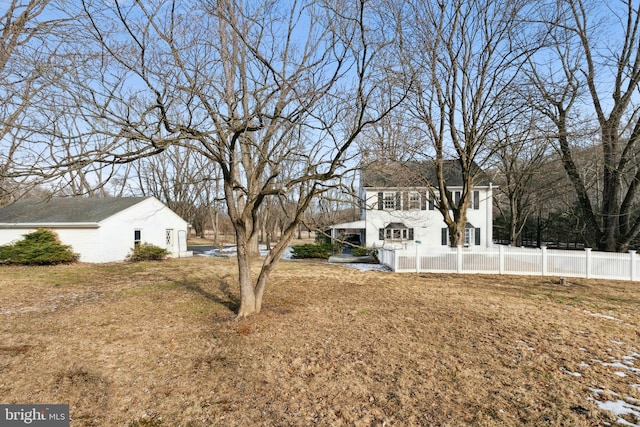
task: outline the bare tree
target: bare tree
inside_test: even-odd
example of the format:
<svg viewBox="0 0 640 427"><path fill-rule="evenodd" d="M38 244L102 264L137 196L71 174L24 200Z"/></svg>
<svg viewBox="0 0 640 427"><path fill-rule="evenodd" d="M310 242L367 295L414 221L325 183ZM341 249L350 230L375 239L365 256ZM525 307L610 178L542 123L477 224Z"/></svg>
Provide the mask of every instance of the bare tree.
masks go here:
<svg viewBox="0 0 640 427"><path fill-rule="evenodd" d="M210 222L211 212L216 206L216 199L222 197L214 191L218 187L216 165L193 151L177 146L171 146L160 154L143 159L133 164L134 173L137 179L137 188L130 188L131 192L154 196L165 203L169 207L192 225L197 235L204 237L205 227Z"/></svg>
<svg viewBox="0 0 640 427"><path fill-rule="evenodd" d="M260 312L268 277L287 247L312 199L330 187L324 183L338 179L351 155L353 142L365 127L383 118L404 96L401 86L390 98L390 85L384 82L389 72L397 72L393 56L385 56L385 46L390 43L382 20L372 19L368 1L340 2L294 1L290 2L221 0L198 3L166 1L128 3L91 1L81 2L85 18L78 21L78 30L86 41L85 59L92 68L81 69L68 78L67 85L76 87L64 101L80 110L97 139L91 147L84 146L66 162L117 164L157 155L172 146L182 147L217 165L222 174L226 209L235 231L238 249L238 268L241 299L238 318ZM261 269L255 281L250 267L259 230L257 217L261 206L269 199L289 200L294 195L295 207L277 243L262 260Z"/></svg>
<svg viewBox="0 0 640 427"><path fill-rule="evenodd" d="M427 184L448 229L450 246L464 244L464 233L467 220L467 209L472 196L472 188L482 170L479 166L490 154L492 133L517 113L519 102L515 99L513 86L522 65L535 46L535 37L521 19L520 15L526 13L527 2L518 0L447 0L436 2L412 1L406 31L409 35L405 39L406 62L411 64L415 76L414 91L412 101L414 114L422 130L425 143L423 154L434 159L437 172L436 180ZM459 201L453 200L447 182L447 166L455 161L463 182Z"/></svg>
<svg viewBox="0 0 640 427"><path fill-rule="evenodd" d="M43 76L51 62L51 45L57 44L52 33L55 21L42 19L43 13L49 4L49 0L33 0L27 1L11 0L0 6L0 170L0 205L8 203L20 197L20 195L37 185L39 181L30 178L29 173L22 168L22 173L18 173L25 159L19 156L24 140L33 135L36 131L31 115L38 111L39 101L43 99L43 93L48 83Z"/></svg>
<svg viewBox="0 0 640 427"><path fill-rule="evenodd" d="M605 251L625 251L631 242L640 232L640 212L638 208L638 190L640 182L640 165L638 156L640 137L640 118L637 101L640 78L640 7L633 0L626 0L606 3L577 0L554 2L539 10L548 27L549 48L542 52L547 61L541 61L536 57L532 58L528 71L531 83L539 92L535 105L556 127L555 136L566 172L576 192L582 217L591 237L587 243ZM584 127L582 121L585 113L594 115L596 123L591 126L600 136L595 145L601 150L600 189L596 192L589 189L589 182L592 178L588 171L582 170L576 154L584 150L584 142L592 142L580 132ZM606 41L601 37L607 33Z"/></svg>
<svg viewBox="0 0 640 427"><path fill-rule="evenodd" d="M496 170L495 182L498 186L494 203L500 215L504 218L508 228L508 234L509 244L516 246L522 245L522 233L529 218L537 213L541 205L555 193L549 190L559 183L553 181L554 174L549 169L549 155L553 152L549 146L549 142L536 126L537 116L531 114L527 115L523 114L518 120L506 124L494 133L495 159L494 163Z"/></svg>
<svg viewBox="0 0 640 427"><path fill-rule="evenodd" d="M83 43L70 28L76 17L59 11L68 4L54 0L12 0L2 4L0 20L2 24L0 32L0 204L10 202L30 192L50 194L76 194L107 195L106 183L121 172L118 167L105 168L77 161L79 154L94 136L89 136L86 120L77 108L67 109L63 101L65 88L64 79L74 70L81 68L83 59L80 53Z"/></svg>

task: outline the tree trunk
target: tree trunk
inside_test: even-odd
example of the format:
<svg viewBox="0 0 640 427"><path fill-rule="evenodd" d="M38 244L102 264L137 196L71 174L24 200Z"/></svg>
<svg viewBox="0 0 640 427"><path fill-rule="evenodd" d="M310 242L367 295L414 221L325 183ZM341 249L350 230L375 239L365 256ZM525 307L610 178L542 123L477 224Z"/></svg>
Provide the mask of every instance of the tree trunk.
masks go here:
<svg viewBox="0 0 640 427"><path fill-rule="evenodd" d="M620 172L617 169L616 154L617 138L617 125L620 120L614 120L610 118L609 121L605 121L601 123L602 144L604 165L603 170L602 207L602 235L598 245L599 249L603 251L614 252L617 248L617 234L619 222L618 208L619 202ZM617 116L612 112L611 117L615 118Z"/></svg>
<svg viewBox="0 0 640 427"><path fill-rule="evenodd" d="M272 237L270 231L267 231L266 233L266 237L265 241L266 249L268 252L271 248Z"/></svg>
<svg viewBox="0 0 640 427"><path fill-rule="evenodd" d="M219 240L219 232L218 215L218 211L217 209L213 210L213 211L211 220L214 233L214 243L217 244Z"/></svg>
<svg viewBox="0 0 640 427"><path fill-rule="evenodd" d="M260 312L261 302L257 300L253 284L251 269L251 255L248 249L248 239L246 233L241 229L236 231L237 250L238 272L240 291L240 306L237 315L237 319L243 318Z"/></svg>
<svg viewBox="0 0 640 427"><path fill-rule="evenodd" d="M516 202L512 199L510 199L510 203L509 230L509 244L517 248L518 244L518 239L519 235L518 230L519 221L518 214L518 210L516 207Z"/></svg>
<svg viewBox="0 0 640 427"><path fill-rule="evenodd" d="M247 250L251 257L252 256L258 256L259 254L259 244L258 233L253 233L249 238L247 241Z"/></svg>
<svg viewBox="0 0 640 427"><path fill-rule="evenodd" d="M537 246L538 248L542 247L543 227L542 221L541 218L541 214L539 211L538 213L536 225L536 236Z"/></svg>
<svg viewBox="0 0 640 427"><path fill-rule="evenodd" d="M452 223L449 227L450 245L451 247L464 246L464 224Z"/></svg>

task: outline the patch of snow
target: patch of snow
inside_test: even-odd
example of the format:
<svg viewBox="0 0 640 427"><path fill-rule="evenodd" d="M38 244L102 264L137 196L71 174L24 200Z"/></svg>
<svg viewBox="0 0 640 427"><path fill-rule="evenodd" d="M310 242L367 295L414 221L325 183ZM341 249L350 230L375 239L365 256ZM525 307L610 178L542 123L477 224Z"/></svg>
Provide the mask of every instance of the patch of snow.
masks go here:
<svg viewBox="0 0 640 427"><path fill-rule="evenodd" d="M570 371L563 367L561 367L560 370L561 371L566 374L572 376L577 377L581 377L582 375L582 374L578 372L574 372Z"/></svg>
<svg viewBox="0 0 640 427"><path fill-rule="evenodd" d="M606 393L616 397L619 396L618 394L611 390L598 389L589 387L589 390L595 394L595 395L599 396Z"/></svg>
<svg viewBox="0 0 640 427"><path fill-rule="evenodd" d="M587 398L602 410L608 411L617 417L616 422L618 424L627 426L640 427L640 400L630 397L625 397L621 400L619 394L612 391L594 388L588 388L594 394L595 398ZM629 415L634 418L634 423L622 418L624 415ZM630 388L640 391L640 384L631 384ZM623 376L627 375L621 372Z"/></svg>
<svg viewBox="0 0 640 427"><path fill-rule="evenodd" d="M623 400L609 401L599 401L595 399L588 399L595 403L600 409L613 413L617 418L616 422L623 425L635 427L640 426L640 424L630 422L621 417L623 415L632 415L638 420L640 420L640 406L629 403Z"/></svg>
<svg viewBox="0 0 640 427"><path fill-rule="evenodd" d="M602 363L603 366L610 367L627 369L629 367L619 361L615 361L612 363Z"/></svg>
<svg viewBox="0 0 640 427"><path fill-rule="evenodd" d="M615 317L609 315L605 315L601 313L594 313L587 311L584 311L590 315L590 316L602 318L603 319L621 322L623 322L623 321Z"/></svg>
<svg viewBox="0 0 640 427"><path fill-rule="evenodd" d="M389 271L389 269L383 265L382 264L368 263L346 263L342 264L339 264L345 267L357 269L361 271Z"/></svg>
<svg viewBox="0 0 640 427"><path fill-rule="evenodd" d="M535 348L531 346L526 342L523 340L516 340L516 344L519 344L524 346L528 349L526 350L534 351L535 349Z"/></svg>
<svg viewBox="0 0 640 427"><path fill-rule="evenodd" d="M208 251L201 253L206 256L221 257L231 257L237 255L237 246L233 245L212 249ZM291 247L287 247L281 258L282 259L292 259L292 251ZM268 251L266 245L259 245L259 252L262 257L268 254Z"/></svg>
<svg viewBox="0 0 640 427"><path fill-rule="evenodd" d="M615 375L622 377L631 374L640 375L640 368L634 367L637 353L633 352L632 355L622 357L622 361L611 358L612 362L604 362L596 359L592 359L592 362L596 362L601 364L602 366L615 368L624 370L615 372Z"/></svg>
<svg viewBox="0 0 640 427"><path fill-rule="evenodd" d="M234 256L237 252L236 247L234 246L229 246L225 247L217 248L202 252L202 255L206 256L219 257L227 257Z"/></svg>
<svg viewBox="0 0 640 427"><path fill-rule="evenodd" d="M218 248L203 252L202 255L216 257L231 257L237 255L237 248L234 244L230 246L226 246L222 248ZM351 268L357 269L361 271L389 271L389 269L383 265L372 263L345 263L340 265ZM291 247L287 247L281 258L282 259L293 259L293 252ZM259 245L259 255L264 256L268 254L268 251L266 245Z"/></svg>

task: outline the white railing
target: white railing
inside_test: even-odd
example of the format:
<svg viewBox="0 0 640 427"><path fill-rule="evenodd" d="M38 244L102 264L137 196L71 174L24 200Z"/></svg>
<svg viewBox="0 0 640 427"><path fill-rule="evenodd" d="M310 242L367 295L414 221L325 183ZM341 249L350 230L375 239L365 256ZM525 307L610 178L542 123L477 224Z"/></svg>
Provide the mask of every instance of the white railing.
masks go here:
<svg viewBox="0 0 640 427"><path fill-rule="evenodd" d="M538 249L497 246L492 248L472 249L462 247L424 250L418 252L414 249L378 249L379 261L396 272L424 272L532 275L593 278L639 281L640 260L635 251L623 253L595 252L588 248L582 251L555 250L544 248Z"/></svg>

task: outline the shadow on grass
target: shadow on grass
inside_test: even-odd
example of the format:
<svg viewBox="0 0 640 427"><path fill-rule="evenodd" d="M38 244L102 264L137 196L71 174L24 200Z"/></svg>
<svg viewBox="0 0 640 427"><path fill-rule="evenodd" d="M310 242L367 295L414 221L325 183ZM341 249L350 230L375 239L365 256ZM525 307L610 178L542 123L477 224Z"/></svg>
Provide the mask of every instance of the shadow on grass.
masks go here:
<svg viewBox="0 0 640 427"><path fill-rule="evenodd" d="M234 313L238 312L240 305L240 299L232 292L228 283L224 281L221 281L217 284L221 294L213 293L203 288L200 284L193 281L184 281L180 283L187 289L207 299L223 306L227 308Z"/></svg>

